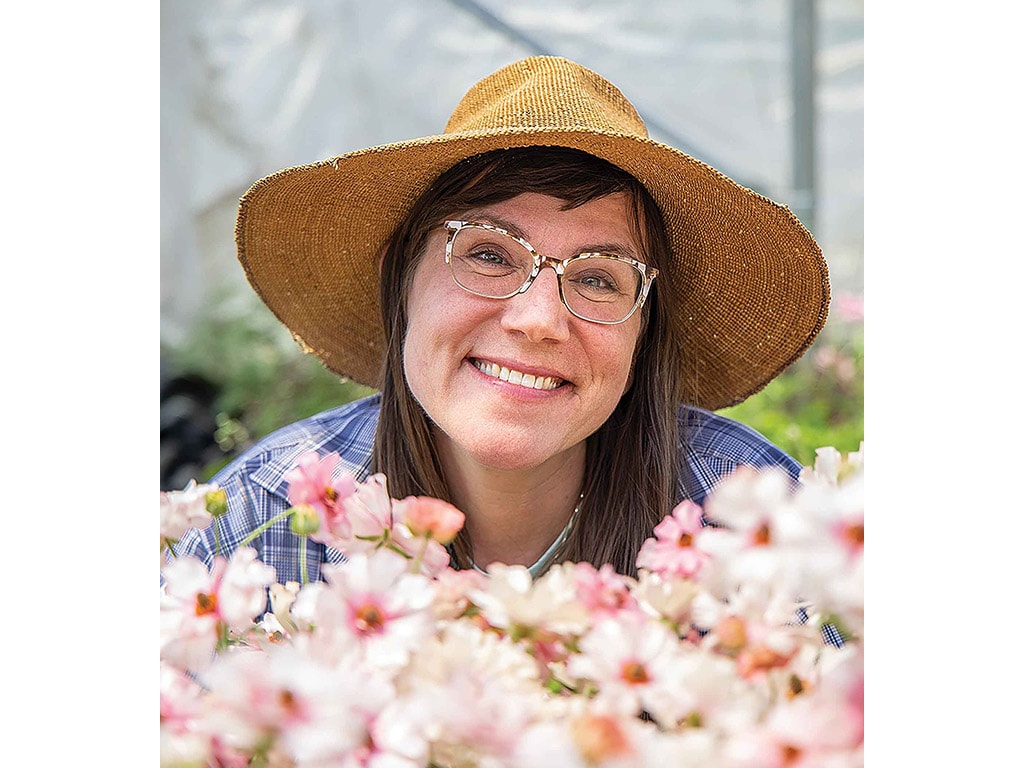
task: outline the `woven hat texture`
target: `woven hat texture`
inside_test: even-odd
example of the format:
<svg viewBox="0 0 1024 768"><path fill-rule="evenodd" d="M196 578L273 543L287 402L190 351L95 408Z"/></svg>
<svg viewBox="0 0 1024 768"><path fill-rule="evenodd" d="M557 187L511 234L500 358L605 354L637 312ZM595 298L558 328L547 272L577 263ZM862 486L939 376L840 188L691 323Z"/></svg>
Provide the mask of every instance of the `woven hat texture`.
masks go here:
<svg viewBox="0 0 1024 768"><path fill-rule="evenodd" d="M647 188L662 211L674 257L657 281L677 294L678 315L671 318L687 348L689 381L696 405L714 410L737 403L757 392L805 352L825 323L829 302L828 267L814 239L788 208L740 185L705 163L649 138L641 117L616 87L597 74L565 58L540 56L512 63L475 84L456 107L443 134L361 150L316 163L284 169L256 182L241 199L236 226L238 257L254 290L306 351L318 355L329 369L363 384L377 388L384 351L376 263L384 243L414 203L438 176L465 158L494 149L530 146L570 146L604 159L632 174Z"/></svg>

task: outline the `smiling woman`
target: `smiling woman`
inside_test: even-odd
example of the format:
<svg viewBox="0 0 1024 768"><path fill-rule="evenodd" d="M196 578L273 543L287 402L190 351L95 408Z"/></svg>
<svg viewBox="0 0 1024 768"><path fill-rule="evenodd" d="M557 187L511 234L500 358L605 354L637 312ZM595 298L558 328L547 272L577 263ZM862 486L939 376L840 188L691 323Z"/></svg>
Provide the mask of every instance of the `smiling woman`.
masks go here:
<svg viewBox="0 0 1024 768"><path fill-rule="evenodd" d="M212 479L227 491L228 512L220 525L222 550L230 550L288 507L288 475L308 452L340 455L335 474L384 475L391 497L424 496L446 500L465 513L466 524L447 550L455 567L483 569L493 563L524 564L536 577L557 561L609 563L622 573L636 574L635 555L658 523L683 499L700 504L721 477L740 465L784 467L795 482L801 466L754 431L711 412L756 393L805 351L825 322L829 298L827 271L818 246L789 210L732 182L714 169L650 138L634 108L611 83L565 58L535 57L504 67L469 90L442 135L379 147L279 172L257 182L241 201L236 231L239 258L254 289L303 346L333 370L379 390L379 394L296 423L264 439ZM297 580L301 541L283 521L267 527L253 544L282 581ZM212 561L215 545L210 531L191 531L177 548ZM310 577L343 555L327 546L310 545Z"/></svg>

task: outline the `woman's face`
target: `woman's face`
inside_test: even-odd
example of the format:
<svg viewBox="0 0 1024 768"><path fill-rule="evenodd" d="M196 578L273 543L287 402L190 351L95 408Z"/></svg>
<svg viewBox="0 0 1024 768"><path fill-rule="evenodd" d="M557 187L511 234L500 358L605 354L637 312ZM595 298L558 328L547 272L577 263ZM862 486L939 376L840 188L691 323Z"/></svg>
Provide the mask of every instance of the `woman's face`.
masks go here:
<svg viewBox="0 0 1024 768"><path fill-rule="evenodd" d="M425 252L415 272L408 300L408 328L404 350L404 368L409 387L450 448L485 466L506 469L536 468L551 460L566 460L568 452L584 452L584 441L610 416L631 381L631 365L641 326L640 311L619 325L601 325L574 317L560 301L555 271L543 268L527 292L502 300L475 296L456 285L444 260L446 233L441 227L430 234ZM626 194L609 195L570 210L561 210L562 200L537 193L525 193L509 200L458 214L458 218L498 226L528 241L540 254L562 260L587 251L610 252L646 261L631 225L631 206ZM534 386L512 383L497 377L501 368L535 377Z"/></svg>

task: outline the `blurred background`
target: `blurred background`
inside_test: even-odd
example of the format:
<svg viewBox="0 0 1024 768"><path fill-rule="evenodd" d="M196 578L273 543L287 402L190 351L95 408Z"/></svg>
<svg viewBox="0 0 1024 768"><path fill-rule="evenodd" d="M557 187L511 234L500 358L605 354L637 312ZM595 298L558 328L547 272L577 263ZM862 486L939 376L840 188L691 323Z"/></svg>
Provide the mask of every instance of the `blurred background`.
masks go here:
<svg viewBox="0 0 1024 768"><path fill-rule="evenodd" d="M255 180L278 170L378 144L440 133L454 107L474 82L510 62L538 53L566 56L604 75L621 89L645 119L650 135L716 167L734 180L792 208L818 240L829 264L834 302L825 329L808 353L762 392L724 413L758 429L804 464L813 463L815 448L831 444L842 451L856 450L863 436L863 16L863 0L690 0L678 3L636 0L379 0L373 3L339 0L163 0L161 7L161 490L181 489L192 478L202 481L256 439L291 421L371 392L324 370L315 357L305 356L249 288L234 254L234 221L238 200Z"/></svg>

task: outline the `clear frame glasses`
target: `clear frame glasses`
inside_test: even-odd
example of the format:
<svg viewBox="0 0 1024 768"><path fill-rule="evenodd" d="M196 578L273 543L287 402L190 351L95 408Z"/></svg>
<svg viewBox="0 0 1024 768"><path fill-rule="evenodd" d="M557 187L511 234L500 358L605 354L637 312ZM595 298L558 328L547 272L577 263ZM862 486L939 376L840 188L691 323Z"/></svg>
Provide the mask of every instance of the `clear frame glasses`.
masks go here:
<svg viewBox="0 0 1024 768"><path fill-rule="evenodd" d="M527 241L493 225L453 220L444 222L447 233L445 257L455 283L472 294L492 299L505 299L526 292L543 267L548 266L556 272L560 298L564 306L576 317L594 323L611 325L625 322L644 303L658 270L631 258L595 252L585 252L564 260L542 256Z"/></svg>

